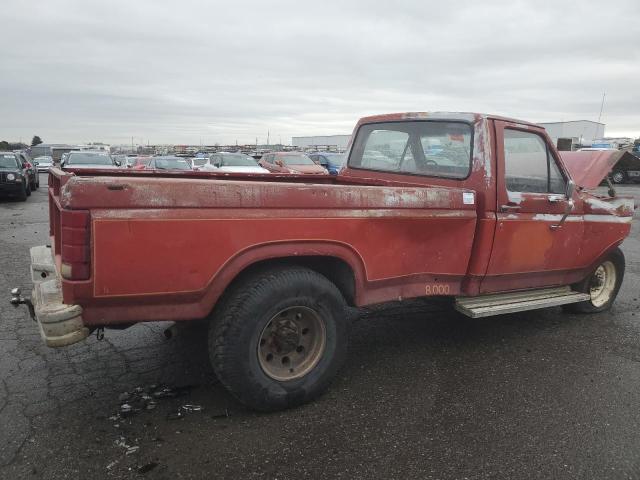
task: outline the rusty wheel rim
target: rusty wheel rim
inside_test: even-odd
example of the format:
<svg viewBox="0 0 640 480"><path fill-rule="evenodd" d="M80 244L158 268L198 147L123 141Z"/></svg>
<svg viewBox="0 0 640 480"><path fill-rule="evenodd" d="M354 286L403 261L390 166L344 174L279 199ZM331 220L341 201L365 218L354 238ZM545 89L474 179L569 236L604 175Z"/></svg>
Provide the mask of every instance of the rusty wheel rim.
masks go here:
<svg viewBox="0 0 640 480"><path fill-rule="evenodd" d="M616 270L614 264L610 261L606 261L597 268L592 277L590 288L591 303L596 307L600 307L609 301L615 289L616 281Z"/></svg>
<svg viewBox="0 0 640 480"><path fill-rule="evenodd" d="M272 317L264 328L258 341L257 352L260 365L265 374L278 381L287 381L301 378L312 370L317 364L324 353L326 342L326 334L325 323L317 312L307 307L295 306L283 310Z"/></svg>

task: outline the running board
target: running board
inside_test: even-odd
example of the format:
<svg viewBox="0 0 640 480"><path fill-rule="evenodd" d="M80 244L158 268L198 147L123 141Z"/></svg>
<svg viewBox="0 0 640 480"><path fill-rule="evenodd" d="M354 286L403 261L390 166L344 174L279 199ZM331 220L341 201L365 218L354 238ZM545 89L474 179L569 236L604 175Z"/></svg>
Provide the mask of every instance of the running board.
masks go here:
<svg viewBox="0 0 640 480"><path fill-rule="evenodd" d="M474 297L455 297L455 309L472 318L476 318L556 306L590 300L590 295L571 290L569 286L498 294L493 294Z"/></svg>

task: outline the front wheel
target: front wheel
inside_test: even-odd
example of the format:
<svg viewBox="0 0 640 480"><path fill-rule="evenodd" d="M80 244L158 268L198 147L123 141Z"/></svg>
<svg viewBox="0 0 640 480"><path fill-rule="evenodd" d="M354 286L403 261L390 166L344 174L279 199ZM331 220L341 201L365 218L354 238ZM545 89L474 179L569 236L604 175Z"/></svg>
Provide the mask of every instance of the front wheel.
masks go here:
<svg viewBox="0 0 640 480"><path fill-rule="evenodd" d="M326 389L346 357L348 336L346 305L338 288L325 277L309 269L294 266L267 270L245 278L229 292L216 308L209 329L209 352L214 371L223 385L246 406L261 411L275 411L299 405L314 399Z"/></svg>
<svg viewBox="0 0 640 480"><path fill-rule="evenodd" d="M566 305L566 310L578 313L593 313L605 311L610 309L617 296L623 280L625 268L625 260L623 252L617 247L609 256L605 258L585 280L573 286L574 290L590 294L591 299L584 302Z"/></svg>
<svg viewBox="0 0 640 480"><path fill-rule="evenodd" d="M613 183L620 184L624 183L626 176L624 172L622 171L616 171L612 173L611 178L613 182Z"/></svg>

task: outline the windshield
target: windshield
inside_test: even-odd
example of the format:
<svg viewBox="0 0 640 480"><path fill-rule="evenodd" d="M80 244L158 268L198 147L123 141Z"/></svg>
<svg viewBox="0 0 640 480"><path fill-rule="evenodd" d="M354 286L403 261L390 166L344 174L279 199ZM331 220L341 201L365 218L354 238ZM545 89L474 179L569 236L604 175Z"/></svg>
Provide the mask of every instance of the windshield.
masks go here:
<svg viewBox="0 0 640 480"><path fill-rule="evenodd" d="M221 166L250 166L254 167L257 166L257 162L253 158L243 154L225 154L221 156Z"/></svg>
<svg viewBox="0 0 640 480"><path fill-rule="evenodd" d="M109 155L102 153L79 152L77 153L70 153L67 158L65 162L66 165L113 165L112 159Z"/></svg>
<svg viewBox="0 0 640 480"><path fill-rule="evenodd" d="M16 156L12 154L0 154L0 168L9 168L13 169L18 168L18 163L16 159Z"/></svg>
<svg viewBox="0 0 640 480"><path fill-rule="evenodd" d="M285 155L281 156L276 156L276 160L282 160L285 165L315 165L315 162L305 155Z"/></svg>
<svg viewBox="0 0 640 480"><path fill-rule="evenodd" d="M37 157L33 160L41 163L51 163L52 161L52 157L48 156L39 156L41 157Z"/></svg>
<svg viewBox="0 0 640 480"><path fill-rule="evenodd" d="M189 164L186 160L177 158L175 159L156 159L154 163L155 163L155 168L164 170L165 169L192 170Z"/></svg>

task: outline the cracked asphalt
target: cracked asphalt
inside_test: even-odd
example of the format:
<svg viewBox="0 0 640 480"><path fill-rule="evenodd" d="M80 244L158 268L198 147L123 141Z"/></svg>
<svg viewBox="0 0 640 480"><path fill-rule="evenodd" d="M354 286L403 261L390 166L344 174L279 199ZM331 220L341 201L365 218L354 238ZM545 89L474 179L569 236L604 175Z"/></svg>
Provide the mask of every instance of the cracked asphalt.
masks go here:
<svg viewBox="0 0 640 480"><path fill-rule="evenodd" d="M626 278L614 308L606 314L568 315L559 308L477 320L466 319L445 306L416 302L368 311L354 326L348 362L327 394L312 404L278 414L257 414L240 407L217 382L208 364L202 325L185 327L169 342L162 333L168 324L138 325L123 331L107 331L103 342L92 336L87 341L59 350L45 347L24 308L15 309L8 303L10 287L19 286L30 291L28 247L47 243L48 213L44 187L25 203L0 199L0 292L6 297L0 300L0 479L122 478L279 478L491 479L640 478L640 228L636 219L631 236L622 246L627 258ZM126 418L117 417L121 394L154 384L189 388L183 396L157 399L157 407ZM640 202L640 186L626 186L619 189ZM175 415L186 404L202 405L202 411Z"/></svg>

